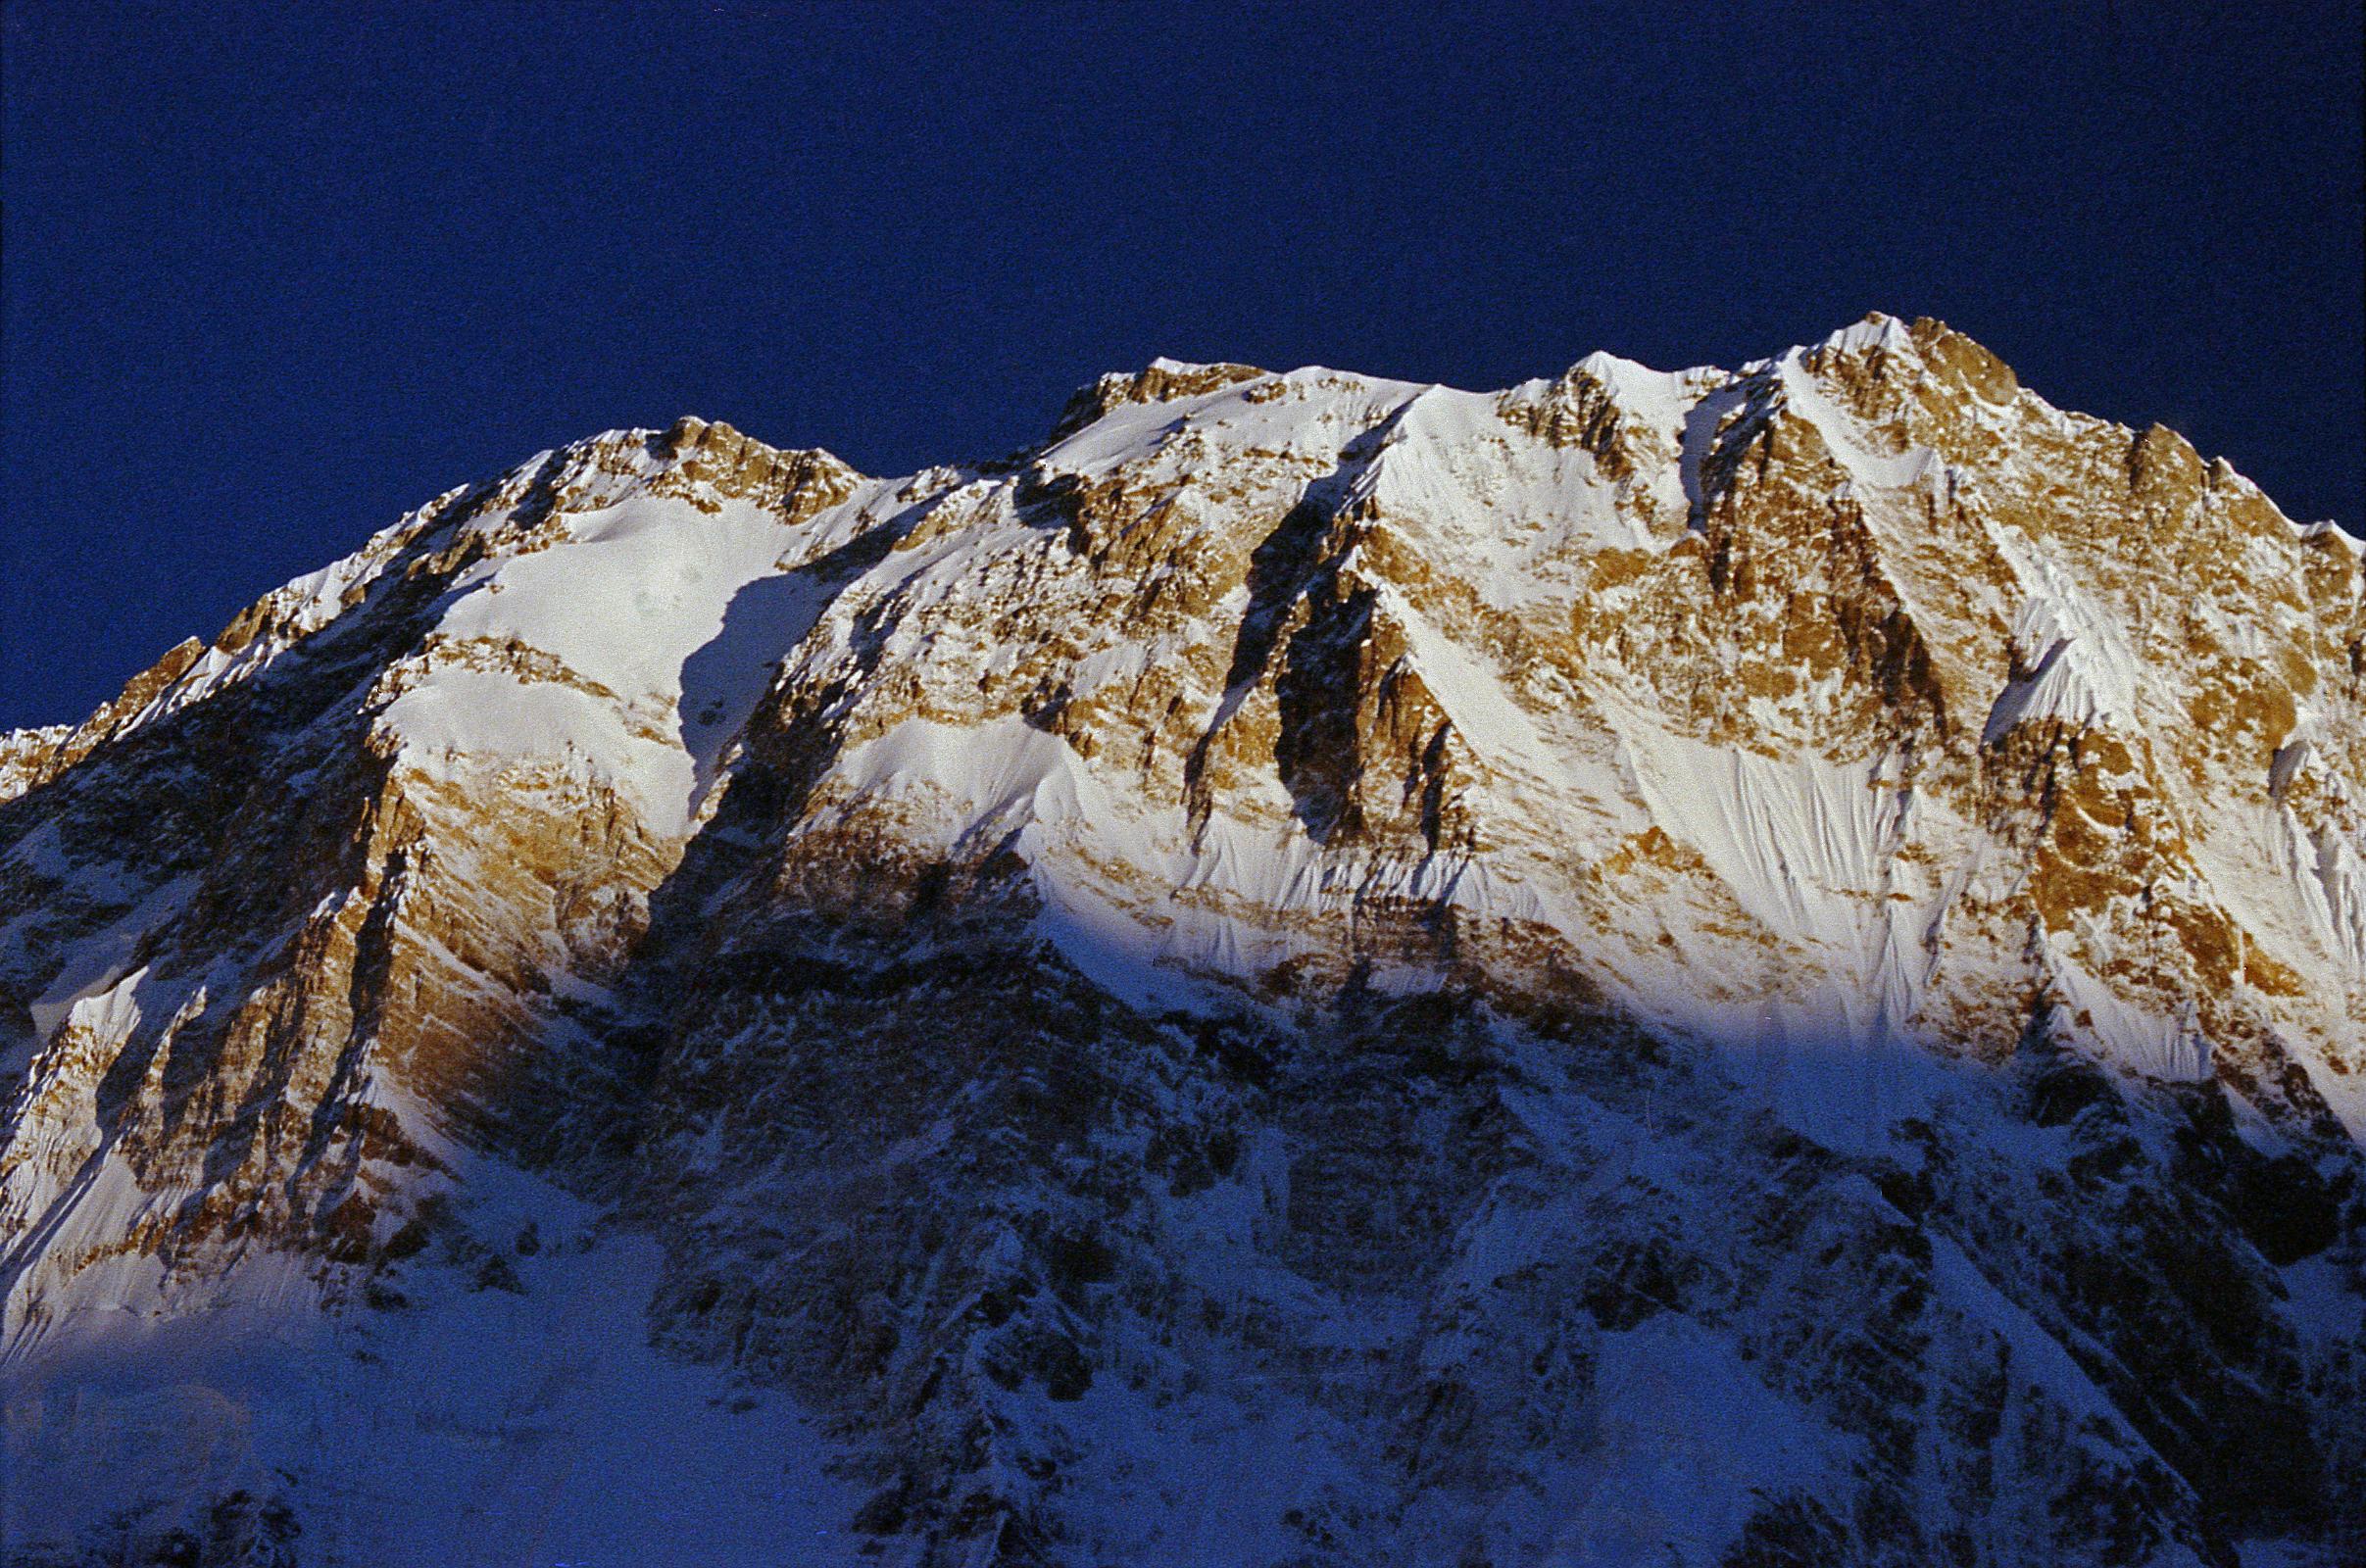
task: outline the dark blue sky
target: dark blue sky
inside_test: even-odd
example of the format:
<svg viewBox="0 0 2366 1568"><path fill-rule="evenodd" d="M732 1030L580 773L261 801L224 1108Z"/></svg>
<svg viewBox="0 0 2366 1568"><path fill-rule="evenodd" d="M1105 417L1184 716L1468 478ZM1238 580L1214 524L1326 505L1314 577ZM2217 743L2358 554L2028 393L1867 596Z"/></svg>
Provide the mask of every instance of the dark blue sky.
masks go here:
<svg viewBox="0 0 2366 1568"><path fill-rule="evenodd" d="M5 508L0 514L0 725L76 718L183 634L210 636L249 598L342 552L415 503L580 434L701 412L779 444L822 445L874 473L1009 450L1042 433L1074 384L1158 356L1334 366L1481 387L1554 371L1598 346L1661 366L1742 362L1880 309L1940 316L1988 343L2052 401L2136 423L2163 419L2260 480L2294 515L2366 518L2359 4L1847 7L1339 6L1269 16L1204 5L908 9L715 4L118 8L88 0L9 0L5 8Z"/></svg>

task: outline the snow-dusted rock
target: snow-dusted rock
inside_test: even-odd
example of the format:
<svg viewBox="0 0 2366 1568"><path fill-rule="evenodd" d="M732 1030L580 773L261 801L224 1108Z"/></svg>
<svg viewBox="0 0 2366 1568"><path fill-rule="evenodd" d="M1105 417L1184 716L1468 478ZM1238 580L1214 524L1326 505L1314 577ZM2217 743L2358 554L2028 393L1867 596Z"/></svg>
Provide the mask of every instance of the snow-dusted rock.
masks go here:
<svg viewBox="0 0 2366 1568"><path fill-rule="evenodd" d="M702 421L596 437L437 501L160 663L80 727L0 737L0 1248L11 1551L47 1560L863 1562L2214 1563L2358 1551L2366 1053L2366 623L2359 552L2181 441L2053 410L1960 333L1879 317L1740 370L1654 371L1606 355L1501 393L1165 361L1080 392L1044 446L1011 461L880 480Z"/></svg>

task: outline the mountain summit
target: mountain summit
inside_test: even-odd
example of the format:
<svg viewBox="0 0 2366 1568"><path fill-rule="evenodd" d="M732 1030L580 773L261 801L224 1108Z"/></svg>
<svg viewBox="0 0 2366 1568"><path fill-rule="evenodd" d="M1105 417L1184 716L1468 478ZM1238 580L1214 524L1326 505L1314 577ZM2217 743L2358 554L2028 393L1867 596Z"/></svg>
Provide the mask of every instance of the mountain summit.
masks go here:
<svg viewBox="0 0 2366 1568"><path fill-rule="evenodd" d="M1702 1564L2328 1564L2365 1549L2366 1225L2366 612L2359 549L2183 441L2053 409L1962 333L1880 316L1743 368L1660 372L1603 354L1502 393L1167 360L1084 389L1034 451L887 479L697 419L594 437L438 499L159 662L80 726L0 736L0 1272L10 1563Z"/></svg>

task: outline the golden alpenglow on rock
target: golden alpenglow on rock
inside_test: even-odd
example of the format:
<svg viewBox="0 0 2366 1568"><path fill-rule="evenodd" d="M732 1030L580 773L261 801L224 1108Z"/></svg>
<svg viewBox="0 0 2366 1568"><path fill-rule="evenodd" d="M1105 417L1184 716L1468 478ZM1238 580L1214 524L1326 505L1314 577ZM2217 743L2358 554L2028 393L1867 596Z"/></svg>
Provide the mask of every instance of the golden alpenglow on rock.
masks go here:
<svg viewBox="0 0 2366 1568"><path fill-rule="evenodd" d="M701 420L594 437L438 499L160 662L80 726L0 736L0 1260L10 1563L1363 1564L2329 1564L2366 1551L2366 594L2352 538L2304 524L2178 436L2055 410L1961 333L1880 316L1738 370L1658 371L1602 354L1501 393L1166 360L1080 392L1044 445L1010 460L879 479Z"/></svg>

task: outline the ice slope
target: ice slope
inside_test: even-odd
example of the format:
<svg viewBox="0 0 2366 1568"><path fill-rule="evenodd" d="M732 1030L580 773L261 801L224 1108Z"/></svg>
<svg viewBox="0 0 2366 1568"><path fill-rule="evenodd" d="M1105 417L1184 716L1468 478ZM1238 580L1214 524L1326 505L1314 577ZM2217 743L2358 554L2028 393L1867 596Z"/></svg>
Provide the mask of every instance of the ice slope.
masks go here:
<svg viewBox="0 0 2366 1568"><path fill-rule="evenodd" d="M1606 356L1497 395L1352 375L1164 363L1098 384L1085 416L1017 460L874 480L696 424L603 435L439 501L277 595L84 732L27 743L29 793L1 811L0 1022L23 1086L6 1125L7 1337L14 1539L82 1541L124 1498L151 1533L189 1528L229 1492L287 1497L307 1541L355 1561L492 1558L858 1561L846 1525L933 1551L961 1508L1135 1559L1263 1560L1392 1536L1411 1560L1716 1561L1751 1531L1822 1529L1795 1500L1868 1486L1938 1532L1961 1510L1936 1410L2001 1386L2028 1428L1996 1459L2152 1520L2147 1562L2219 1561L2193 1495L2244 1495L2162 1400L2270 1447L2319 1406L2245 1406L2231 1386L2341 1389L2342 1296L2334 1245L2255 1211L2312 1204L2365 1128L2366 861L2357 773L2356 550L2291 524L2230 472L2012 390L1944 328L1877 319L1740 370L1656 371ZM2201 1250L2263 1304L2248 1329L2178 1317L2130 1333L2110 1293L2170 1300ZM121 826L183 778L234 824L191 850ZM799 1334L912 1374L891 1412L876 1372L796 1370ZM1884 1400L1922 1388L1915 1469L1885 1448ZM222 1440L175 1448L134 1404L153 1398ZM283 785L281 843L234 786L255 771ZM967 1487L970 1422L984 1423L994 1491ZM347 1126L364 1152L318 1196ZM454 1477L431 1502L388 1477Z"/></svg>
<svg viewBox="0 0 2366 1568"><path fill-rule="evenodd" d="M467 1180L470 1223L501 1244L473 1263L423 1276L433 1297L323 1314L311 1281L250 1266L201 1310L140 1309L134 1288L113 1315L91 1307L41 1330L18 1329L0 1349L8 1484L0 1502L0 1534L14 1562L105 1541L204 1544L222 1499L243 1492L299 1544L303 1562L398 1568L536 1562L620 1568L658 1558L689 1568L851 1561L845 1522L859 1499L827 1474L836 1450L789 1399L662 1356L649 1346L644 1307L658 1277L659 1250L646 1239L613 1232L589 1206L530 1178L480 1162Z"/></svg>

